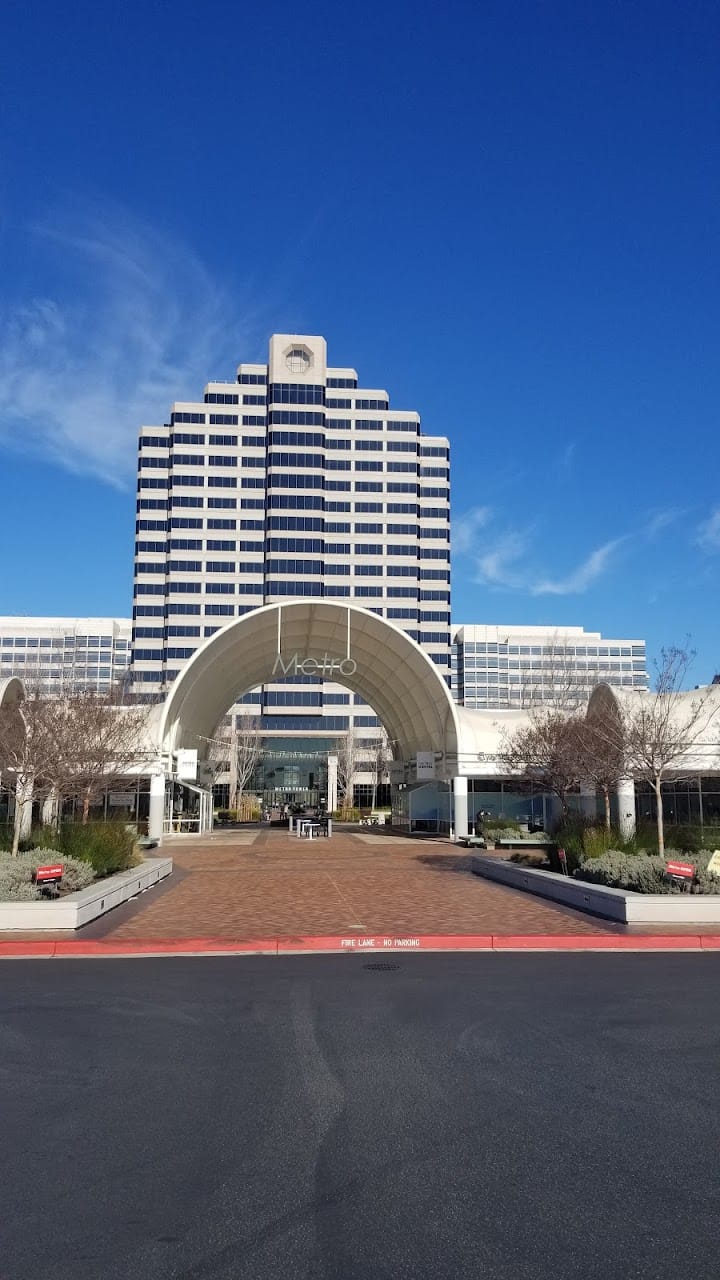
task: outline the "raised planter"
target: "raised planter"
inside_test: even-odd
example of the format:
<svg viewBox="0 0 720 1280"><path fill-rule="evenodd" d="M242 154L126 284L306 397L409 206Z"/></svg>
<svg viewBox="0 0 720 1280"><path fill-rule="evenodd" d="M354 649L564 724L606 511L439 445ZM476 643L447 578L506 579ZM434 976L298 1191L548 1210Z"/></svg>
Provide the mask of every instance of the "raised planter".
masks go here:
<svg viewBox="0 0 720 1280"><path fill-rule="evenodd" d="M625 924L720 924L720 895L662 894L642 894L630 891L591 884L551 872L530 869L507 861L476 856L472 860L473 873L520 890Z"/></svg>
<svg viewBox="0 0 720 1280"><path fill-rule="evenodd" d="M77 929L138 894L171 874L173 867L172 859L164 857L144 860L139 866L97 881L84 889L52 901L44 900L25 902L0 902L0 930L52 931Z"/></svg>

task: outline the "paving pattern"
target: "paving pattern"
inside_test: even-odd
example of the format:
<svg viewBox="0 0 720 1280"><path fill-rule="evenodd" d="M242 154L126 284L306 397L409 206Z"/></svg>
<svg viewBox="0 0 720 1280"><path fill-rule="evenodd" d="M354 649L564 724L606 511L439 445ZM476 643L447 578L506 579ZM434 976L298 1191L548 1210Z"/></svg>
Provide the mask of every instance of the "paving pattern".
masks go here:
<svg viewBox="0 0 720 1280"><path fill-rule="evenodd" d="M617 927L471 875L469 856L447 843L363 833L335 833L330 840L302 841L280 828L264 828L256 833L219 833L199 839L178 838L166 842L162 851L173 856L176 871L162 886L84 930L83 936L104 936L113 940L212 937L237 940L278 936L356 934L591 934L617 932Z"/></svg>

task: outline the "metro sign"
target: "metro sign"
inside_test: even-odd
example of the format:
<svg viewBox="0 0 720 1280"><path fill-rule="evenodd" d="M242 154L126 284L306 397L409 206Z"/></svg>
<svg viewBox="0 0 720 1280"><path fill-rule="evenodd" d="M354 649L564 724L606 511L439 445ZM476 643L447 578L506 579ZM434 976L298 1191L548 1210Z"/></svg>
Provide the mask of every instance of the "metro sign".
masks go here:
<svg viewBox="0 0 720 1280"><path fill-rule="evenodd" d="M347 657L342 659L332 656L325 652L320 658L304 657L297 652L286 660L278 653L271 674L280 676L297 675L321 676L327 679L337 679L344 676L350 677L356 674L357 664L353 658Z"/></svg>

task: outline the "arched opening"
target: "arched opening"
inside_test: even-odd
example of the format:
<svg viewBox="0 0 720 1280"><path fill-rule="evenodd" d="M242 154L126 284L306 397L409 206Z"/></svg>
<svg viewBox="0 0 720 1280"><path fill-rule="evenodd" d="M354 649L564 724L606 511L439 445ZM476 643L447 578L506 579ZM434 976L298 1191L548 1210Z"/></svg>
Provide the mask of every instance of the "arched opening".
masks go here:
<svg viewBox="0 0 720 1280"><path fill-rule="evenodd" d="M228 624L201 645L177 677L161 712L157 741L166 771L172 772L172 762L182 750L196 750L202 760L217 726L234 701L251 689L283 678L310 676L335 682L362 697L376 714L388 735L395 784L402 787L430 779L446 783L457 771L459 732L457 710L444 677L426 653L406 633L372 612L351 605L303 600L265 606Z"/></svg>

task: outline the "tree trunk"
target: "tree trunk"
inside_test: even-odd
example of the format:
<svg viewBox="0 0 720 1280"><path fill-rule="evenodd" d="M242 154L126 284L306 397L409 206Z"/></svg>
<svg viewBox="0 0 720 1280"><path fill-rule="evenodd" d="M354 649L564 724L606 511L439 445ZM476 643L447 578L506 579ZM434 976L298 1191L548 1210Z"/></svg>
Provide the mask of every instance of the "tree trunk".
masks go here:
<svg viewBox="0 0 720 1280"><path fill-rule="evenodd" d="M665 851L664 828L663 803L661 788L662 783L660 778L656 778L653 783L656 799L656 810L658 845L658 851L660 856L664 856Z"/></svg>
<svg viewBox="0 0 720 1280"><path fill-rule="evenodd" d="M19 844L22 837L26 808L28 804L32 805L34 774L25 774L20 782L16 782L15 791L15 802L12 845L11 850L11 856L16 857L19 852Z"/></svg>
<svg viewBox="0 0 720 1280"><path fill-rule="evenodd" d="M86 825L89 819L90 797L90 790L88 787L83 797L82 825Z"/></svg>
<svg viewBox="0 0 720 1280"><path fill-rule="evenodd" d="M19 801L16 794L14 816L13 835L11 851L11 857L18 857L20 837L22 826L24 811L25 801Z"/></svg>
<svg viewBox="0 0 720 1280"><path fill-rule="evenodd" d="M228 798L229 802L228 807L232 810L237 810L238 804L238 735L237 730L234 726L231 732L229 764L229 789Z"/></svg>
<svg viewBox="0 0 720 1280"><path fill-rule="evenodd" d="M609 787L603 785L603 791L605 815L605 826L608 831L611 829L611 812Z"/></svg>

